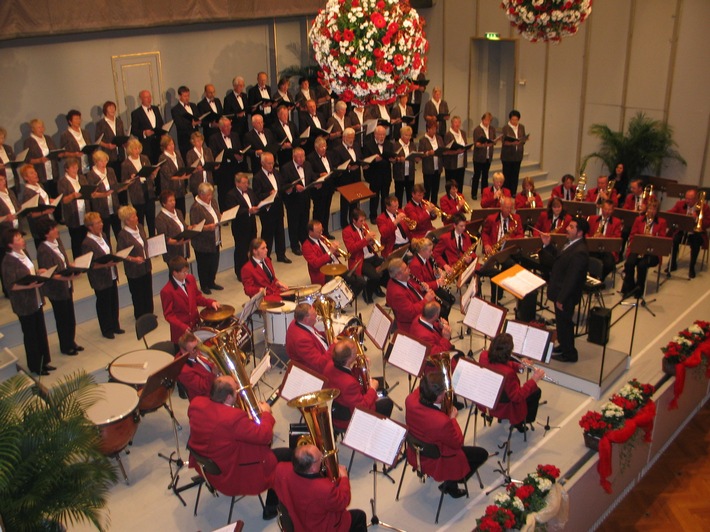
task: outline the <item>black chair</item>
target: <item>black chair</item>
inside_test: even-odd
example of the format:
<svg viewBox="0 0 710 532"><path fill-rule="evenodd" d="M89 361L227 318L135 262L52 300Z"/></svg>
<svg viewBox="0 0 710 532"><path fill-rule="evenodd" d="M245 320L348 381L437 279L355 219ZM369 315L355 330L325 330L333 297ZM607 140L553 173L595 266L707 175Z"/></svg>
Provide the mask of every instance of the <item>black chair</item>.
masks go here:
<svg viewBox="0 0 710 532"><path fill-rule="evenodd" d="M605 307L604 301L602 293L605 288L603 280L603 262L599 259L595 257L589 257L588 272L588 279L583 287L583 296L578 309L575 331L576 335L586 334L586 330L580 333L579 329L584 317L584 323L588 322L586 319L592 307L592 302L595 298L600 307ZM596 282L589 278L596 280Z"/></svg>
<svg viewBox="0 0 710 532"><path fill-rule="evenodd" d="M136 320L135 325L136 336L138 340L143 340L145 345L146 349L150 349L146 339L146 335L150 332L154 330L158 327L157 315L148 313L141 316Z"/></svg>
<svg viewBox="0 0 710 532"><path fill-rule="evenodd" d="M416 465L412 467L423 484L428 476L421 470L421 457L436 459L441 457L440 451L437 445L425 442L412 435L411 433L407 433L406 438L406 444L404 451L406 461L406 451L407 447L411 447L414 451L416 456ZM398 488L396 495L398 501L405 473L409 466L408 460L404 465ZM434 522L438 524L438 521L445 493L442 489ZM464 486L467 499L469 496L467 481L464 481Z"/></svg>

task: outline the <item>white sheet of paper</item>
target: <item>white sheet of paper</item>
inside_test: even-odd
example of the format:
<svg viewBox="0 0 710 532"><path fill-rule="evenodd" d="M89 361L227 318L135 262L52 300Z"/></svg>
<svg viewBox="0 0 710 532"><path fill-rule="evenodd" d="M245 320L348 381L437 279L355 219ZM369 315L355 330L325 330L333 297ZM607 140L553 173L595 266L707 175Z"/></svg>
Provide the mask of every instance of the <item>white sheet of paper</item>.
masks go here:
<svg viewBox="0 0 710 532"><path fill-rule="evenodd" d="M263 356L261 360L251 373L250 378L250 382L253 387L259 382L262 377L271 367L271 356Z"/></svg>
<svg viewBox="0 0 710 532"><path fill-rule="evenodd" d="M276 193L275 189L269 196L260 202L257 206L260 208L274 203L277 191Z"/></svg>
<svg viewBox="0 0 710 532"><path fill-rule="evenodd" d="M240 207L241 206L237 205L235 207L225 210L222 214L222 216L220 220L221 223L225 223L230 221L234 219L236 216Z"/></svg>
<svg viewBox="0 0 710 532"><path fill-rule="evenodd" d="M72 266L76 268L89 269L91 265L91 263L93 256L93 252L89 252L76 258Z"/></svg>
<svg viewBox="0 0 710 532"><path fill-rule="evenodd" d="M343 440L343 444L387 465L393 465L407 429L388 419L383 419L356 408L351 419L345 436Z"/></svg>
<svg viewBox="0 0 710 532"><path fill-rule="evenodd" d="M123 259L124 259L128 256L129 256L134 246L132 245L128 247L121 250L116 251L113 255L114 255Z"/></svg>
<svg viewBox="0 0 710 532"><path fill-rule="evenodd" d="M490 337L494 337L497 335L499 326L503 315L503 310L497 308L487 303L480 298L474 297L469 304L466 314L462 322L473 329Z"/></svg>
<svg viewBox="0 0 710 532"><path fill-rule="evenodd" d="M404 335L397 335L389 358L389 363L397 367L414 376L418 376L425 356L427 347L416 340Z"/></svg>
<svg viewBox="0 0 710 532"><path fill-rule="evenodd" d="M372 313L366 328L368 335L378 349L383 349L385 344L391 327L391 323L387 316L383 314L379 307L375 306Z"/></svg>
<svg viewBox="0 0 710 532"><path fill-rule="evenodd" d="M291 370L287 374L281 390L280 396L287 401L305 394L321 390L325 381L303 370L296 366L292 366Z"/></svg>
<svg viewBox="0 0 710 532"><path fill-rule="evenodd" d="M502 375L464 360L460 360L452 376L452 383L455 393L482 406L489 408L494 408L497 396L504 379Z"/></svg>
<svg viewBox="0 0 710 532"><path fill-rule="evenodd" d="M506 278L500 282L500 286L524 297L536 289L546 284L543 279L528 271L523 269L518 272L514 275Z"/></svg>
<svg viewBox="0 0 710 532"><path fill-rule="evenodd" d="M512 321L506 321L505 332L509 333L513 338L514 343L513 352L519 355L541 361L546 357L546 349L550 334L548 331L529 326L524 324Z"/></svg>
<svg viewBox="0 0 710 532"><path fill-rule="evenodd" d="M164 234L159 234L153 237L152 237L147 240L147 250L148 258L152 258L167 253L166 240Z"/></svg>

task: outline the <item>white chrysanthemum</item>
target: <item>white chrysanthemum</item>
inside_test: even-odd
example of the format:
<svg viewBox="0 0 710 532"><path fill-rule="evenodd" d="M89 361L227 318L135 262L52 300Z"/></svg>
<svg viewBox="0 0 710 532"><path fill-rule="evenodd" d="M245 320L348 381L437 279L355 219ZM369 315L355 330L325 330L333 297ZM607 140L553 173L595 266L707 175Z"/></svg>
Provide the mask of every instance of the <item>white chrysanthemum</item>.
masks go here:
<svg viewBox="0 0 710 532"><path fill-rule="evenodd" d="M542 492L547 492L551 489L552 485L552 482L548 479L540 477L539 476L536 480L537 485L539 490L544 491Z"/></svg>
<svg viewBox="0 0 710 532"><path fill-rule="evenodd" d="M515 497L511 500L513 505L518 511L522 512L526 510L522 501L519 497Z"/></svg>
<svg viewBox="0 0 710 532"><path fill-rule="evenodd" d="M499 492L494 498L494 502L497 504L501 505L507 503L510 499L510 498L507 492Z"/></svg>

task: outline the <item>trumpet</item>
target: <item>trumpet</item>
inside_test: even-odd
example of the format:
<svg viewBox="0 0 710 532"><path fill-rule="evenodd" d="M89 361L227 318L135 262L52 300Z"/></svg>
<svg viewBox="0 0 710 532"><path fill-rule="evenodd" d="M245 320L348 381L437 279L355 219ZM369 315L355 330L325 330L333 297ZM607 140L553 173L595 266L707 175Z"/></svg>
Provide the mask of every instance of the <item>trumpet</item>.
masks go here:
<svg viewBox="0 0 710 532"><path fill-rule="evenodd" d="M574 201L583 201L586 193L586 181L587 177L585 173L582 173L579 179L575 190Z"/></svg>
<svg viewBox="0 0 710 532"><path fill-rule="evenodd" d="M410 231L415 229L418 223L416 220L409 218L405 216L403 220L403 221Z"/></svg>
<svg viewBox="0 0 710 532"><path fill-rule="evenodd" d="M524 368L531 371L535 371L540 368L528 362L524 359L517 356L513 354L509 355ZM552 378L545 375L542 380L549 382L553 384L559 384L559 382Z"/></svg>
<svg viewBox="0 0 710 532"><path fill-rule="evenodd" d="M460 194L457 195L459 200L463 200L463 212L469 214L471 214L473 211L472 207L466 202L464 197Z"/></svg>
<svg viewBox="0 0 710 532"><path fill-rule="evenodd" d="M536 203L534 193L532 190L528 190L527 195L528 201L531 209L532 208L536 208Z"/></svg>
<svg viewBox="0 0 710 532"><path fill-rule="evenodd" d="M431 206L436 214L441 217L443 218L447 215L440 208L433 203L427 200L422 200L422 203L426 206Z"/></svg>
<svg viewBox="0 0 710 532"><path fill-rule="evenodd" d="M369 229L365 224L364 228L364 232L365 236L371 235L373 238L371 246L374 253L376 254L381 252L384 248L379 239L375 238L375 235Z"/></svg>
<svg viewBox="0 0 710 532"><path fill-rule="evenodd" d="M350 253L338 246L335 251L336 255L346 261L350 260ZM326 236L321 235L320 240L326 247L330 248L332 245L332 241L325 237Z"/></svg>

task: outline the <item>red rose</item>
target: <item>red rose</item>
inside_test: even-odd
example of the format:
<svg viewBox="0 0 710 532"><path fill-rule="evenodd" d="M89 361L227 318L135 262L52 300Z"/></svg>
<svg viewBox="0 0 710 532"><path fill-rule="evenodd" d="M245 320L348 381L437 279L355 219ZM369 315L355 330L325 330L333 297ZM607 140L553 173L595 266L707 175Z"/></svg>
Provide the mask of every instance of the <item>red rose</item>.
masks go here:
<svg viewBox="0 0 710 532"><path fill-rule="evenodd" d="M400 54L395 54L393 58L393 60L396 66L402 66L404 63L404 59L402 55Z"/></svg>
<svg viewBox="0 0 710 532"><path fill-rule="evenodd" d="M339 42L342 40L342 36L339 30L334 33L333 38L334 41Z"/></svg>
<svg viewBox="0 0 710 532"><path fill-rule="evenodd" d="M343 32L343 40L350 42L354 40L355 36L353 31L349 29L345 29Z"/></svg>
<svg viewBox="0 0 710 532"><path fill-rule="evenodd" d="M346 89L341 95L341 99L346 102L350 102L354 98L354 94L352 90L350 89Z"/></svg>
<svg viewBox="0 0 710 532"><path fill-rule="evenodd" d="M380 0L381 1L377 2L376 6L379 10L383 10L385 8L385 4L384 1Z"/></svg>
<svg viewBox="0 0 710 532"><path fill-rule="evenodd" d="M397 23L396 22L392 22L389 26L387 31L389 32L387 33L395 33L398 31L399 27Z"/></svg>
<svg viewBox="0 0 710 532"><path fill-rule="evenodd" d="M386 23L386 21L384 17L381 13L375 12L370 17L372 22L375 26L376 28L381 29L385 27Z"/></svg>
<svg viewBox="0 0 710 532"><path fill-rule="evenodd" d="M384 53L381 48L375 48L373 52L373 56L378 59L383 57L384 55Z"/></svg>
<svg viewBox="0 0 710 532"><path fill-rule="evenodd" d="M352 0L352 2L351 6L354 8L359 6L359 0Z"/></svg>
<svg viewBox="0 0 710 532"><path fill-rule="evenodd" d="M381 70L386 73L389 74L392 72L394 67L389 63L383 63Z"/></svg>
<svg viewBox="0 0 710 532"><path fill-rule="evenodd" d="M389 45L391 41L391 39L389 35L384 35L382 39L382 43L385 45Z"/></svg>
<svg viewBox="0 0 710 532"><path fill-rule="evenodd" d="M369 85L368 83L364 81L360 81L359 84L359 85L362 89L367 90L369 89Z"/></svg>
<svg viewBox="0 0 710 532"><path fill-rule="evenodd" d="M366 72L366 76L369 77L373 77L375 76L375 72L371 69L368 69Z"/></svg>
<svg viewBox="0 0 710 532"><path fill-rule="evenodd" d="M358 65L359 63L359 59L356 57L351 57L350 60L351 63L355 65Z"/></svg>

